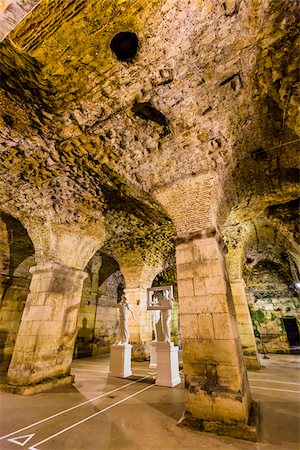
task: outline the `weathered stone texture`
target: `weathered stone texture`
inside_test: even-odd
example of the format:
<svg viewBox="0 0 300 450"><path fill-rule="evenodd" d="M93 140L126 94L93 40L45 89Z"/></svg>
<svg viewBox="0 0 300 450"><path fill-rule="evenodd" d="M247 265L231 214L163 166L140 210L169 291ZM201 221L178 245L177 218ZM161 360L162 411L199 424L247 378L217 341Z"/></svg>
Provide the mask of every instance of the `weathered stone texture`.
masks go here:
<svg viewBox="0 0 300 450"><path fill-rule="evenodd" d="M76 331L76 324L80 301L83 279L87 276L84 272L59 265L50 261L47 265L31 267L33 275L30 287L30 294L28 295L17 338L12 359L8 373L8 382L13 385L28 385L42 382L49 378L62 378L69 375L73 354L74 343Z"/></svg>
<svg viewBox="0 0 300 450"><path fill-rule="evenodd" d="M179 306L182 323L187 405L195 416L210 417L206 429L219 429L212 419L247 421L250 400L228 277L222 250L216 243L216 229L220 229L229 250L227 259L230 278L250 281L255 265L264 259L277 264L285 274L285 282L295 284L299 279L299 231L297 227L299 185L299 118L297 114L298 70L297 0L267 0L261 1L219 0L124 0L62 0L42 1L16 26L35 0L5 0L2 4L6 26L10 21L11 32L0 44L0 178L1 216L0 231L1 271L12 280L12 272L34 253L38 267L49 262L64 267L67 272L88 270L90 278L86 283L78 326L83 336L88 335L83 319L91 330L93 319L106 346L112 336L116 309L112 309L106 330L100 318L100 310L108 307L97 303L96 287L111 275L100 270L98 280L88 263L98 250L115 258L124 277L129 301L136 316L136 322L130 318L130 331L140 353L145 355L145 342L151 338L151 321L146 309L146 291L161 268L174 264L175 239L178 243L177 252ZM55 291L51 277L34 275L10 371L11 379L23 383L67 374L74 342L61 351L53 330L73 337L80 300L79 289L76 293L76 306L64 320L56 302L64 298L67 309L73 301L64 290L64 282L58 274ZM126 61L118 59L109 44L119 31L135 32L139 43L136 55ZM245 303L236 302L240 330L247 348L251 345ZM17 236L23 256L10 241L10 229L17 230L16 219L27 229ZM18 372L26 359L34 365L33 374ZM4 317L15 319L15 302L3 310ZM30 352L22 353L21 336L27 336ZM193 358L199 359L198 348L203 352L198 368L193 365ZM275 295L271 307L283 306ZM266 314L273 320L270 305ZM37 314L44 318L38 325Z"/></svg>
<svg viewBox="0 0 300 450"><path fill-rule="evenodd" d="M261 262L254 267L250 276L248 283L248 297L251 314L256 334L259 337L258 344L261 351L280 353L290 352L290 347L282 318L294 318L299 322L300 318L299 313L299 295L295 290L295 285L288 281L285 275L280 268L269 262Z"/></svg>
<svg viewBox="0 0 300 450"><path fill-rule="evenodd" d="M0 7L0 41L4 39L9 32L13 30L13 29L40 0L1 0Z"/></svg>
<svg viewBox="0 0 300 450"><path fill-rule="evenodd" d="M186 389L186 411L201 423L202 420L214 420L227 422L236 421L247 423L250 400L250 395L247 377L243 364L241 347L232 297L226 271L224 256L217 240L213 238L195 239L177 246L176 260L178 277L179 308L183 354L183 361ZM181 283L187 280L189 276L189 293L187 285L181 292ZM197 291L199 280L203 279L202 292ZM206 263L211 263L211 274L207 275ZM193 255L193 260L189 257L188 262L181 256L186 254ZM216 309L215 296L217 296L218 309ZM201 275L202 264L205 270ZM205 309L201 307L205 303Z"/></svg>
<svg viewBox="0 0 300 450"><path fill-rule="evenodd" d="M253 325L251 319L245 288L245 284L243 279L236 279L230 281L233 299L237 320L238 327L245 361L247 369L253 370L254 369L260 369L261 366L258 355L256 342L253 329Z"/></svg>

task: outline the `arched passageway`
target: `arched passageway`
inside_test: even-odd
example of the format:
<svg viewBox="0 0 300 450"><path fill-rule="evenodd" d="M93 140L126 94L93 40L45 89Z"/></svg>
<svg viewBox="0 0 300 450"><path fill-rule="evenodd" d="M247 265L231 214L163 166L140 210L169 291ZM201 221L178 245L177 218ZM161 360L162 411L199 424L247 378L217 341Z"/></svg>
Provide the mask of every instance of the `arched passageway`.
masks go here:
<svg viewBox="0 0 300 450"><path fill-rule="evenodd" d="M109 353L111 345L115 342L119 317L118 310L118 304L125 287L125 282L117 262L115 260L104 253L97 252L90 261L86 269L88 276L84 282L79 312L77 322L77 333L74 351L74 358L78 358Z"/></svg>
<svg viewBox="0 0 300 450"><path fill-rule="evenodd" d="M35 264L33 244L27 232L21 223L16 219L6 214L0 213L0 277L1 281L0 294L0 372L6 372L9 366L11 359L22 315L29 289L31 274L28 270Z"/></svg>

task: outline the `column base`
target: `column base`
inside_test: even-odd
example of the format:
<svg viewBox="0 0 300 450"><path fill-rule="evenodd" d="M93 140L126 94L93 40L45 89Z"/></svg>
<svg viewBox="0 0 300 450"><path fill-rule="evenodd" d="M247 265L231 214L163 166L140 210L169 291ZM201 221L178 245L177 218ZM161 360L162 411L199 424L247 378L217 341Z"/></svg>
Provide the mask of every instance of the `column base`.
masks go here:
<svg viewBox="0 0 300 450"><path fill-rule="evenodd" d="M244 353L244 360L246 367L247 370L259 370L261 369L261 365L259 359L257 358L259 357L246 355Z"/></svg>
<svg viewBox="0 0 300 450"><path fill-rule="evenodd" d="M156 342L157 362L157 370L156 385L164 386L169 387L173 387L181 383L181 380L179 374L178 349L179 348L172 343L164 342Z"/></svg>
<svg viewBox="0 0 300 450"><path fill-rule="evenodd" d="M23 386L21 385L16 385L5 383L0 383L0 392L4 392L19 395L33 395L39 393L44 392L62 385L70 384L74 383L75 375L70 375L60 378L54 378L53 380L49 380L40 383Z"/></svg>
<svg viewBox="0 0 300 450"><path fill-rule="evenodd" d="M141 342L132 342L132 353L131 357L133 361L138 361L140 362L149 359L150 354L148 342L144 341L139 341Z"/></svg>
<svg viewBox="0 0 300 450"><path fill-rule="evenodd" d="M115 377L124 378L128 377L132 375L131 366L131 352L132 346L129 344L115 344L110 347L110 370L109 375Z"/></svg>
<svg viewBox="0 0 300 450"><path fill-rule="evenodd" d="M233 421L229 423L219 421L200 419L195 418L189 413L184 411L183 415L177 424L179 426L185 426L197 429L203 432L209 432L217 434L250 441L255 442L259 440L259 430L260 412L259 403L252 401L248 423L245 423L237 421Z"/></svg>
<svg viewBox="0 0 300 450"><path fill-rule="evenodd" d="M153 368L156 369L157 367L157 357L156 346L157 342L156 341L152 341L150 345L150 361L149 368Z"/></svg>

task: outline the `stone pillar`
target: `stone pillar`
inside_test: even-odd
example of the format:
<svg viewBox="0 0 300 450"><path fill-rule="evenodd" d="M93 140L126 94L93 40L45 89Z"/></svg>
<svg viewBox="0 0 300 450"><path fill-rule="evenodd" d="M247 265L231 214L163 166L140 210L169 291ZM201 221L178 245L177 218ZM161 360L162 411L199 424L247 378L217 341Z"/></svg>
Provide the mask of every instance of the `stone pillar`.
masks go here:
<svg viewBox="0 0 300 450"><path fill-rule="evenodd" d="M76 323L80 304L83 282L87 274L81 270L67 267L55 262L49 261L40 264L31 268L32 277L30 288L22 318L7 378L10 385L19 386L17 393L26 393L26 388L35 385L38 391L64 382L70 382L70 371L76 334ZM42 383L47 385L41 388Z"/></svg>
<svg viewBox="0 0 300 450"><path fill-rule="evenodd" d="M236 314L239 332L245 361L247 369L253 370L257 370L261 368L261 365L259 359L256 342L254 334L253 327L248 305L245 289L245 284L243 278L239 279L235 279L230 281L232 293Z"/></svg>
<svg viewBox="0 0 300 450"><path fill-rule="evenodd" d="M91 297L93 301L96 301L98 292L99 282L99 272L102 265L102 260L101 256L97 255L95 255L92 260L91 269Z"/></svg>
<svg viewBox="0 0 300 450"><path fill-rule="evenodd" d="M132 359L144 359L148 357L150 352L150 343L152 340L152 320L151 313L147 309L147 288L131 288L129 287L125 289L125 294L130 307L133 312L134 318L128 313L129 340L132 345Z"/></svg>
<svg viewBox="0 0 300 450"><path fill-rule="evenodd" d="M220 240L215 236L215 232L208 234L204 232L192 234L177 240L176 257L179 301L180 326L182 341L183 365L185 377L185 406L186 414L184 422L205 430L247 439L255 439L247 424L251 402L248 380L244 362L230 286L227 274L223 248Z"/></svg>

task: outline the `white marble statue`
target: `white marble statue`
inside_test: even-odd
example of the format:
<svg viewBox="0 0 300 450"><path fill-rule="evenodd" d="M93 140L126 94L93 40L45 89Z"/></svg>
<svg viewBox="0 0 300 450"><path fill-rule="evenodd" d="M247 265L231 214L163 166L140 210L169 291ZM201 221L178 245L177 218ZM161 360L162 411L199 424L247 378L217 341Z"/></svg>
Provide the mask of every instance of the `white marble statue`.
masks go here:
<svg viewBox="0 0 300 450"><path fill-rule="evenodd" d="M161 300L160 304L164 309L161 310L161 318L163 333L163 338L164 342L171 342L170 329L171 318L172 314L173 302L171 297L169 291L164 291L163 295L163 299Z"/></svg>
<svg viewBox="0 0 300 450"><path fill-rule="evenodd" d="M130 308L127 302L126 296L122 295L121 301L118 305L120 312L119 320L119 324L117 334L117 342L115 342L119 345L124 344L128 344L129 337L128 324L128 310L132 314L133 319L134 317L133 312Z"/></svg>
<svg viewBox="0 0 300 450"><path fill-rule="evenodd" d="M160 312L160 310L153 310L152 313L152 321L154 332L155 337L155 341L164 341L164 337L162 325L162 320Z"/></svg>

